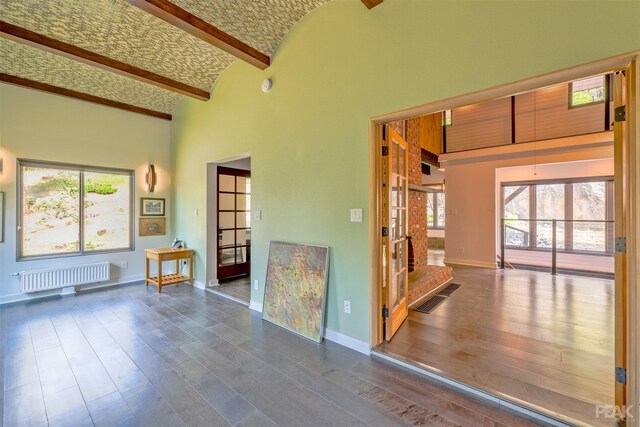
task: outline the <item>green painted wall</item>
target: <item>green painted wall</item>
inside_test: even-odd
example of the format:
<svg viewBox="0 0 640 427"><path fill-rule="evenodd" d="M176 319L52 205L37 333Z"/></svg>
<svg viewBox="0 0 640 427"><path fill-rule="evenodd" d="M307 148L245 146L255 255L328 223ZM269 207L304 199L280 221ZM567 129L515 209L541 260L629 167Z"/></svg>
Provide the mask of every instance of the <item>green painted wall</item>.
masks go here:
<svg viewBox="0 0 640 427"><path fill-rule="evenodd" d="M640 49L640 2L586 2L427 1L389 0L369 12L358 0L336 0L309 14L288 34L273 57L270 69L262 71L242 63L233 64L218 80L207 103L185 99L177 109L172 126L173 230L198 252L197 279L205 282L206 215L193 215L196 208L204 212L206 205L206 164L249 151L252 157L253 209L263 210L263 221L253 225L252 279L260 279L260 291L252 291L252 300L262 303L269 240L280 240L322 244L332 247L327 319L327 327L360 340L369 341L368 182L368 121L370 117ZM349 208L365 208L364 223L349 223ZM274 87L268 95L260 91L260 81L271 76ZM352 315L342 313L342 300L352 300Z"/></svg>

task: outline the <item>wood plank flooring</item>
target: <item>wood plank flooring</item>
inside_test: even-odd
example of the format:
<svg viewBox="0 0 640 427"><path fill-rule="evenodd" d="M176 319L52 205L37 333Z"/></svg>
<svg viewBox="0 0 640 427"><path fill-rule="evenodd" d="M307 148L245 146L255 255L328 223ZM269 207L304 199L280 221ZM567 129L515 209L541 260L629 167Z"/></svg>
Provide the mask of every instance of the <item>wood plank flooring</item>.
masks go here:
<svg viewBox="0 0 640 427"><path fill-rule="evenodd" d="M437 369L446 375L477 388L508 396L588 424L604 425L596 417L595 404L613 405L614 401L614 288L612 280L565 276L552 276L541 272L454 267L453 282L464 285L429 315L412 311L391 342L382 344L379 348L382 352Z"/></svg>
<svg viewBox="0 0 640 427"><path fill-rule="evenodd" d="M471 426L527 426L532 424L495 406L462 395L436 382L329 342L317 345L261 320L260 315L226 299L182 284L165 288L161 294L141 284L106 289L0 308L0 358L2 378L0 416L4 426L266 426L404 426L408 425Z"/></svg>

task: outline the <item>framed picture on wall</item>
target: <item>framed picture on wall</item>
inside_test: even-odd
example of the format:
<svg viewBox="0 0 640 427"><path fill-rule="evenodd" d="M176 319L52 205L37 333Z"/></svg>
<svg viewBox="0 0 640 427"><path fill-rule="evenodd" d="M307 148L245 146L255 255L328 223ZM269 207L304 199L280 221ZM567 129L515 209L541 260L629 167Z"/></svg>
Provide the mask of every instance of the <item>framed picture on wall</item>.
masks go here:
<svg viewBox="0 0 640 427"><path fill-rule="evenodd" d="M147 198L141 197L140 216L165 216L165 198Z"/></svg>
<svg viewBox="0 0 640 427"><path fill-rule="evenodd" d="M139 218L139 236L151 236L166 235L166 218Z"/></svg>

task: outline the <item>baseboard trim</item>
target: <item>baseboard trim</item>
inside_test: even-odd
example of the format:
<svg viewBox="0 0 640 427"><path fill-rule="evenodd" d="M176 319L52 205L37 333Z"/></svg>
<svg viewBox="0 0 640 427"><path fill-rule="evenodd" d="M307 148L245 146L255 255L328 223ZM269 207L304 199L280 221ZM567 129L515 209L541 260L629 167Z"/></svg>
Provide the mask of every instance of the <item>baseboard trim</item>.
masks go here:
<svg viewBox="0 0 640 427"><path fill-rule="evenodd" d="M363 354L370 355L371 351L369 343L355 339L351 337L327 328L324 328L324 338L328 340ZM263 304L251 300L249 304L249 309L262 313L263 309Z"/></svg>
<svg viewBox="0 0 640 427"><path fill-rule="evenodd" d="M200 289L206 289L206 288L205 284L199 281L195 280L194 281L194 287Z"/></svg>
<svg viewBox="0 0 640 427"><path fill-rule="evenodd" d="M353 350L366 355L370 355L371 351L369 343L362 341L327 328L325 328L324 333L324 338L328 340Z"/></svg>
<svg viewBox="0 0 640 427"><path fill-rule="evenodd" d="M253 300L251 300L249 304L249 309L250 309L257 312L262 313L263 309L263 304L255 301Z"/></svg>
<svg viewBox="0 0 640 427"><path fill-rule="evenodd" d="M455 265L459 265L475 267L497 269L497 263L475 261L471 260L453 259L445 258L444 263L448 266L451 264Z"/></svg>
<svg viewBox="0 0 640 427"><path fill-rule="evenodd" d="M91 291L109 287L126 285L140 283L144 281L144 276L132 276L126 280L110 283L101 283L93 285L81 285L73 287L59 288L30 294L18 293L2 296L0 296L0 306L9 304L32 301L38 300L43 298L47 298L59 296L67 296L72 295L86 291Z"/></svg>
<svg viewBox="0 0 640 427"><path fill-rule="evenodd" d="M453 379L438 371L422 366L418 366L374 349L371 353L372 356L402 367L424 376L440 382L465 394L473 396L500 406L503 409L517 414L542 425L558 427L570 427L574 425L585 425L575 420L571 420L571 425L564 421L518 404L490 393L465 384Z"/></svg>

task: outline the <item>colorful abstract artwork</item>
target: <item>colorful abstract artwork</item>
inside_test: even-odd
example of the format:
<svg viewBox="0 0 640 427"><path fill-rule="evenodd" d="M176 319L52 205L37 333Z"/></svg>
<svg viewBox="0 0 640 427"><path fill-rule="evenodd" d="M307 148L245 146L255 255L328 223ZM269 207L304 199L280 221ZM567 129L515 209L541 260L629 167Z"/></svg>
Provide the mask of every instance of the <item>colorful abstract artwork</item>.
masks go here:
<svg viewBox="0 0 640 427"><path fill-rule="evenodd" d="M317 342L321 342L324 323L324 311L328 274L328 265L329 247L324 247L271 241L270 246L263 306L263 319Z"/></svg>

